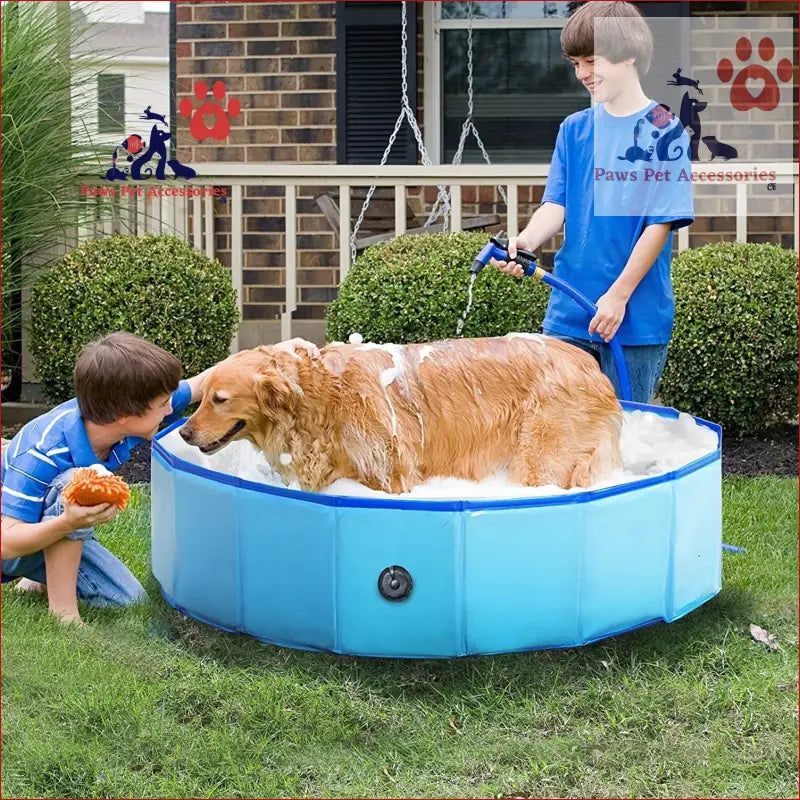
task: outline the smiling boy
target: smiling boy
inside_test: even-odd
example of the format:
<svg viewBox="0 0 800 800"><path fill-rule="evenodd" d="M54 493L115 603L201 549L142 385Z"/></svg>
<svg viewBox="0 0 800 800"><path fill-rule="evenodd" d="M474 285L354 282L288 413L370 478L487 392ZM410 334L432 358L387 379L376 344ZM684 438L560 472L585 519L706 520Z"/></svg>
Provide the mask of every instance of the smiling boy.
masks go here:
<svg viewBox="0 0 800 800"><path fill-rule="evenodd" d="M606 343L614 336L623 345L635 402L648 403L653 396L665 363L675 313L670 272L672 232L694 221L691 182L677 179L683 169L692 172L688 153L689 139L676 118L644 94L639 80L649 70L653 46L651 30L634 5L620 1L587 3L572 15L561 32L561 47L580 81L594 99L593 107L568 116L560 126L541 204L522 233L509 241L509 262L494 262L502 271L519 276L521 269L513 260L518 248L533 250L549 240L564 226L564 243L554 257L554 272L597 304L597 312L591 320L564 292L551 292L543 327L545 333L568 341L594 354L619 393L619 384L612 354Z"/></svg>

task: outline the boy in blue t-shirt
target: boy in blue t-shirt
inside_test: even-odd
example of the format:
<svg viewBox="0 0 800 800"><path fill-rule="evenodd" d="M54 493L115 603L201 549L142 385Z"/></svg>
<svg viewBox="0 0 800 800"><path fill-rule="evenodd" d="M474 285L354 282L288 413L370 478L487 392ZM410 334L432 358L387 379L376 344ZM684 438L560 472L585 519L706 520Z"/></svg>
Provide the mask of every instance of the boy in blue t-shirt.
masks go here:
<svg viewBox="0 0 800 800"><path fill-rule="evenodd" d="M25 425L2 451L2 536L0 540L3 580L21 577L20 588L47 592L50 611L65 621L82 623L77 604L79 598L94 606L125 605L144 599L144 589L128 568L94 538L93 527L113 520L118 510L109 504L86 507L64 502L60 494L78 466L112 471L129 459L133 446L153 438L162 423L177 420L188 405L201 399L206 378L213 367L188 380L180 380L181 366L177 358L161 348L130 333L117 332L86 346L77 360L74 372L75 397ZM291 351L300 346L316 353L316 346L300 338L276 346Z"/></svg>
<svg viewBox="0 0 800 800"><path fill-rule="evenodd" d="M622 345L631 379L634 402L650 402L664 366L674 317L670 270L673 231L694 221L688 136L674 115L645 96L639 79L649 68L652 52L652 36L645 20L633 5L618 1L586 3L568 20L561 34L561 47L595 102L595 106L568 116L560 126L542 203L520 235L509 240L509 262L494 262L502 271L519 276L523 271L513 260L518 248L533 250L553 237L564 225L564 242L554 258L554 272L597 304L597 313L591 320L575 302L557 289L551 292L543 327L545 333L568 341L594 354L619 393L615 364L608 343L615 335Z"/></svg>

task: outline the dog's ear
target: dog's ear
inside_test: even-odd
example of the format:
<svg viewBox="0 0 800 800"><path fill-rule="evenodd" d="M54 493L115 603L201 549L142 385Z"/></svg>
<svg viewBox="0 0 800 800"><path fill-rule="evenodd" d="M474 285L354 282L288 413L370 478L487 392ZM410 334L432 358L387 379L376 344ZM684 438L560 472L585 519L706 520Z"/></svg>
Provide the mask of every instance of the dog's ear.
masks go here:
<svg viewBox="0 0 800 800"><path fill-rule="evenodd" d="M304 394L295 377L290 375L285 371L274 366L267 366L253 376L256 383L256 392L259 404L264 411L276 410L290 407L298 397Z"/></svg>

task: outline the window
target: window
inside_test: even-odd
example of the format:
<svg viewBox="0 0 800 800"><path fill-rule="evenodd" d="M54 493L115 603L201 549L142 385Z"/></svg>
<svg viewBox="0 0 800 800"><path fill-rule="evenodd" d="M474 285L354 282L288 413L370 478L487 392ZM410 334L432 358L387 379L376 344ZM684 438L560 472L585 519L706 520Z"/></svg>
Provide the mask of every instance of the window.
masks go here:
<svg viewBox="0 0 800 800"><path fill-rule="evenodd" d="M574 76L574 69L561 53L560 32L567 17L580 2L472 2L472 21L475 125L493 162L549 162L560 122L569 114L590 106L589 96ZM438 151L443 162L451 162L457 149L468 106L468 64L469 8L466 2L442 2L440 6L439 28L441 76L441 130ZM467 137L462 162L483 162L483 157L473 135Z"/></svg>
<svg viewBox="0 0 800 800"><path fill-rule="evenodd" d="M549 163L560 122L570 114L590 106L590 97L575 77L573 68L560 51L560 33L567 19L583 2L471 2L472 20L469 2L424 3L424 24L426 63L440 66L432 79L426 78L424 106L427 114L439 119L439 126L425 125L425 143L434 161L453 162L468 106L468 36L471 28L473 43L473 82L474 122L492 162ZM686 16L687 2L648 2L639 4L645 16ZM654 64L665 58L671 73L678 43L673 36L655 43ZM474 136L468 135L462 159L466 164L484 161ZM644 90L659 96L661 66L643 86Z"/></svg>
<svg viewBox="0 0 800 800"><path fill-rule="evenodd" d="M473 32L474 86L474 118L476 127L493 161L516 162L532 162L549 161L560 122L569 114L589 106L589 96L574 76L574 68L562 57L559 38L561 29L479 30ZM443 121L443 160L452 161L457 148L468 105L466 64L467 58L467 30L445 30L442 37L443 87L442 97ZM479 162L483 159L474 136L467 138L463 162Z"/></svg>
<svg viewBox="0 0 800 800"><path fill-rule="evenodd" d="M358 164L379 164L402 107L401 6L399 2L359 2L337 2L337 159L339 163ZM404 120L388 158L388 164L415 164L417 157L417 146L411 127ZM407 76L409 98L416 98L416 8L414 3L407 3Z"/></svg>
<svg viewBox="0 0 800 800"><path fill-rule="evenodd" d="M583 2L539 2L533 3L525 0L521 2L473 2L472 14L474 19L545 19L566 18ZM442 2L441 16L443 20L452 19L467 19L469 15L467 3L462 0L458 2Z"/></svg>
<svg viewBox="0 0 800 800"><path fill-rule="evenodd" d="M125 121L125 75L111 74L98 75L98 133L124 133Z"/></svg>

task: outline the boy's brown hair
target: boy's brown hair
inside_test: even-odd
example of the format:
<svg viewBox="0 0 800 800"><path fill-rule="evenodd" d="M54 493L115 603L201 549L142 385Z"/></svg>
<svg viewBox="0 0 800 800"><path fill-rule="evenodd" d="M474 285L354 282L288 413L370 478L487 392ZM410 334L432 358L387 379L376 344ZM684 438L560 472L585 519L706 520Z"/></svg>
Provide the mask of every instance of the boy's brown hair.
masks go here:
<svg viewBox="0 0 800 800"><path fill-rule="evenodd" d="M131 333L116 332L88 344L81 351L74 368L74 384L79 407L84 420L99 424L109 424L123 417L143 415L155 400L176 390L183 371L179 360L163 349Z"/></svg>
<svg viewBox="0 0 800 800"><path fill-rule="evenodd" d="M584 4L566 22L560 37L562 50L567 57L587 57L599 54L615 64L633 56L640 77L647 73L651 63L653 47L652 34L647 23L638 9L630 3L619 0L601 1L593 0ZM598 17L606 20L601 26L602 40L599 51L595 53L595 21Z"/></svg>

